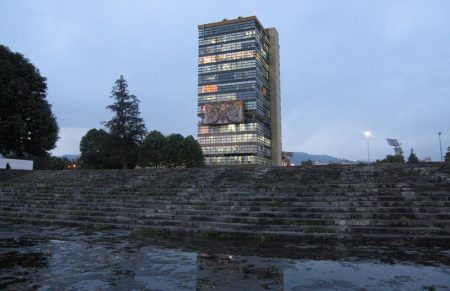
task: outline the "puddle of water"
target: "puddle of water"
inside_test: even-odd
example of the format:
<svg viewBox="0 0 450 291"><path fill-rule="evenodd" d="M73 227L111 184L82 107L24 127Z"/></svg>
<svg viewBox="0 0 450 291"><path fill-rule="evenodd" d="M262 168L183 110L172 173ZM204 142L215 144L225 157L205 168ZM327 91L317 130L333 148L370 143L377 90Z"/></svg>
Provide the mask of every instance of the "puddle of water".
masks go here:
<svg viewBox="0 0 450 291"><path fill-rule="evenodd" d="M73 228L41 227L28 225L2 225L0 232L0 289L79 290L239 290L317 290L323 289L404 290L418 290L432 286L437 290L450 290L450 276L449 265L450 251L446 249L433 250L442 260L435 261L435 257L428 258L422 249L410 249L404 253L419 260L388 260L384 257L374 258L373 249L369 248L359 247L359 254L372 252L371 256L327 256L328 252L311 255L320 252L320 248L298 248L299 252L310 253L311 257L300 256L296 259L267 257L267 252L263 255L246 255L239 252L224 252L220 246L216 246L216 251L200 247L184 248L160 245L131 239L126 231L87 232L81 229ZM343 252L345 248L336 248Z"/></svg>

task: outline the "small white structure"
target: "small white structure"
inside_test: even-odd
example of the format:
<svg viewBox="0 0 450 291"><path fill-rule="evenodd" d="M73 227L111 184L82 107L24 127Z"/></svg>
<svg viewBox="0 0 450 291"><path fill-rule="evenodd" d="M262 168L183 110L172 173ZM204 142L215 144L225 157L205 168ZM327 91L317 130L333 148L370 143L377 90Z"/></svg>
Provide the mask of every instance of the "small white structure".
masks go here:
<svg viewBox="0 0 450 291"><path fill-rule="evenodd" d="M7 164L9 164L11 169L18 170L16 169L25 170L33 170L33 161L29 160L8 159L4 159L0 157L0 169L6 169Z"/></svg>

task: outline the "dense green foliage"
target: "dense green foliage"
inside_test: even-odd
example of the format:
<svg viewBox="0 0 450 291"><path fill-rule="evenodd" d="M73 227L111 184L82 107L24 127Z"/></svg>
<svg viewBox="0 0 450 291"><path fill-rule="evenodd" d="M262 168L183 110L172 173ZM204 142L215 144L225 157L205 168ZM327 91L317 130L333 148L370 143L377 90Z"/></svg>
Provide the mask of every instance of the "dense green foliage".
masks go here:
<svg viewBox="0 0 450 291"><path fill-rule="evenodd" d="M400 155L387 155L385 159L384 159L379 162L386 163L404 163L405 161L404 157L401 153Z"/></svg>
<svg viewBox="0 0 450 291"><path fill-rule="evenodd" d="M103 169L120 168L123 166L118 159L114 155L114 147L111 135L102 129L98 130L96 129L92 129L81 139L80 146L80 150L81 154L80 159L80 167L87 169Z"/></svg>
<svg viewBox="0 0 450 291"><path fill-rule="evenodd" d="M204 165L204 157L199 143L191 136L185 138L179 134L172 134L166 137L158 131L154 130L148 134L138 148L138 159L137 164L141 167L177 167L181 166L188 167L198 167ZM81 154L80 161L80 166L85 169L109 169L122 168L122 165L115 155L114 143L112 140L112 135L103 130L91 129L82 139L80 143L80 150ZM126 166L129 168L133 168L137 165L135 160Z"/></svg>
<svg viewBox="0 0 450 291"><path fill-rule="evenodd" d="M139 152L139 165L142 167L148 167L146 166L157 167L159 166L165 161L164 156L164 150L166 146L167 141L165 136L161 133L159 131L153 130L146 136L143 142L140 147Z"/></svg>
<svg viewBox="0 0 450 291"><path fill-rule="evenodd" d="M113 118L109 121L105 122L105 126L109 131L111 137L110 141L112 146L110 151L113 151L116 158L121 164L123 168L127 168L134 167L137 161L138 147L142 141L146 133L145 125L143 120L140 116L139 105L139 101L136 96L129 94L127 82L122 75L114 84L111 97L115 102L111 105L107 106L107 109L111 110L114 114Z"/></svg>
<svg viewBox="0 0 450 291"><path fill-rule="evenodd" d="M445 156L445 161L450 162L450 151L448 151Z"/></svg>
<svg viewBox="0 0 450 291"><path fill-rule="evenodd" d="M202 150L200 145L198 142L193 136L189 135L184 140L184 151L185 155L183 161L185 166L190 167L195 167L204 166L204 158Z"/></svg>
<svg viewBox="0 0 450 291"><path fill-rule="evenodd" d="M142 167L156 167L160 166L173 167L183 166L190 167L198 167L204 165L204 157L200 145L192 136L188 136L185 138L179 134L172 134L166 137L157 131L153 131L148 134L140 148L139 159L139 165Z"/></svg>
<svg viewBox="0 0 450 291"><path fill-rule="evenodd" d="M184 138L182 135L178 134L169 134L171 135L167 136L167 141L165 149L164 147L163 155L167 166L175 166L175 167L183 165L186 153L186 149L184 147Z"/></svg>
<svg viewBox="0 0 450 291"><path fill-rule="evenodd" d="M50 104L46 101L46 93L47 89L46 78L41 76L39 70L27 59L19 53L13 53L7 47L0 45L0 153L6 156L13 157L24 157L25 155L42 156L46 156L48 151L54 148L58 137L58 128L55 117L52 113Z"/></svg>

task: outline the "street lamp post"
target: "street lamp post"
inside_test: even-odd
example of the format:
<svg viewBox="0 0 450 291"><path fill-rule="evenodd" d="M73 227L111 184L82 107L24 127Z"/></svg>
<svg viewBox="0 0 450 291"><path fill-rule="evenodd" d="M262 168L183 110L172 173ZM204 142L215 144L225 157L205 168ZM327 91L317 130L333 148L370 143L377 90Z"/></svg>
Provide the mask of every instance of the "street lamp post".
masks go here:
<svg viewBox="0 0 450 291"><path fill-rule="evenodd" d="M440 159L442 163L443 161L442 147L441 142L441 134L443 133L439 132L438 133L439 138L440 154Z"/></svg>
<svg viewBox="0 0 450 291"><path fill-rule="evenodd" d="M372 137L372 134L370 130L367 130L363 132L364 135L367 141L367 158L369 164L370 162L370 137Z"/></svg>

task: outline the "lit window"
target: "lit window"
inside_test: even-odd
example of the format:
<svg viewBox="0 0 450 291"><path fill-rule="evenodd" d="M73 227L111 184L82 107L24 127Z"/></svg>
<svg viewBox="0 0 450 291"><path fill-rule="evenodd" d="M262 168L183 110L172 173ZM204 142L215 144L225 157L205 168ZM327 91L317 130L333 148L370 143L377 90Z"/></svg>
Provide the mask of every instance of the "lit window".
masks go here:
<svg viewBox="0 0 450 291"><path fill-rule="evenodd" d="M207 85L201 86L201 90L200 90L201 92L199 93L206 93L217 92L218 88L219 87L215 84L211 84L213 85Z"/></svg>

